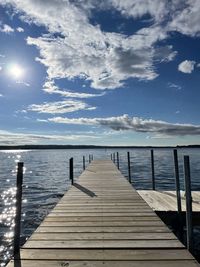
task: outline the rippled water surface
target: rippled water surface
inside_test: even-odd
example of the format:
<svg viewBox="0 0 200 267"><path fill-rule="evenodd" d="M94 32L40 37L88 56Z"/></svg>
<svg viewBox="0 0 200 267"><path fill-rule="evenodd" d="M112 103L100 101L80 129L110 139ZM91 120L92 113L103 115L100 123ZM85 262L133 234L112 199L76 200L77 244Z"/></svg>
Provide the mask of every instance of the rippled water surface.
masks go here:
<svg viewBox="0 0 200 267"><path fill-rule="evenodd" d="M17 162L21 161L24 162L23 204L22 211L22 244L26 240L63 195L70 185L68 164L70 156L74 158L75 178L81 174L83 167L82 161L83 155L88 159L89 154L93 154L95 159L110 159L110 154L114 152L118 151L120 156L120 169L127 178L127 149L96 149L86 150L74 149L72 150L10 150L0 151L0 244L0 266L3 267L12 254L13 233L15 210L15 194L16 172ZM136 189L151 189L151 174L150 149L130 149L131 161L131 166L132 182ZM173 153L172 149L154 149L155 165L156 189L160 189L171 190L175 189L174 180ZM200 190L200 149L178 149L180 169L181 188L184 189L183 174L183 155L190 155L191 168L192 186L193 190Z"/></svg>

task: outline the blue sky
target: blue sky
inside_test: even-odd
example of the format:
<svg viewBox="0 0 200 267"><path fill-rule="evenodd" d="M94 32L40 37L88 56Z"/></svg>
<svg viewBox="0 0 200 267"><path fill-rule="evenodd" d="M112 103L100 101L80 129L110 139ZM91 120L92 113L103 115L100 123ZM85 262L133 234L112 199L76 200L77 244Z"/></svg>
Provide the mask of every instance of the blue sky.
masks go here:
<svg viewBox="0 0 200 267"><path fill-rule="evenodd" d="M106 1L86 0L78 1L52 0L48 1L20 0L0 0L0 145L21 144L81 144L112 145L176 145L199 144L200 129L199 114L199 106L200 92L199 88L200 74L200 0L194 0L162 0L110 0Z"/></svg>

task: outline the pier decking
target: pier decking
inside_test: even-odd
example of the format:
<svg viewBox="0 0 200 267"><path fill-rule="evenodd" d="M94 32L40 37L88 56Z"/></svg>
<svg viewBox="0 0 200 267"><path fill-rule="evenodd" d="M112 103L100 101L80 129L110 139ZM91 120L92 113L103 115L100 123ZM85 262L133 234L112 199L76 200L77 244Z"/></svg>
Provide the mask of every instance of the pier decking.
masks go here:
<svg viewBox="0 0 200 267"><path fill-rule="evenodd" d="M169 266L174 267L195 267L199 266L192 256L158 217L147 204L122 175L115 166L112 161L106 160L95 160L88 167L55 207L21 249L20 260L11 261L7 267L56 267L60 266L79 267L115 267L165 267Z"/></svg>

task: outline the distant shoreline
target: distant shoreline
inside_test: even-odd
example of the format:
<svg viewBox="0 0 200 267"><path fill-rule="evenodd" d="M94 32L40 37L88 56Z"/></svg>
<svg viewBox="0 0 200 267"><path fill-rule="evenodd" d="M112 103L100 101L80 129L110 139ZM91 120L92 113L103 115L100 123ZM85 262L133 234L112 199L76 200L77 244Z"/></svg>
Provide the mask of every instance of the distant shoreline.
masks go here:
<svg viewBox="0 0 200 267"><path fill-rule="evenodd" d="M152 148L150 149L157 148L200 148L200 145L186 145L168 146L107 146L89 145L21 145L17 146L0 146L0 150L9 150L28 149L122 149L143 148Z"/></svg>

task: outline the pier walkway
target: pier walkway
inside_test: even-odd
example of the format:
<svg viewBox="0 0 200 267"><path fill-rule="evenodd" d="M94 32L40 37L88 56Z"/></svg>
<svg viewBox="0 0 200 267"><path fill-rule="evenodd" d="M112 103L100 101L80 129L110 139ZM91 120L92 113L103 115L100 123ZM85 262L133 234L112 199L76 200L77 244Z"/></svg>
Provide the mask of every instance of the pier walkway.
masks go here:
<svg viewBox="0 0 200 267"><path fill-rule="evenodd" d="M122 175L111 160L94 160L81 175L74 185L70 188L52 211L46 218L21 249L20 260L11 261L7 267L100 267L191 267L199 266L192 256L158 217Z"/></svg>

